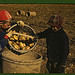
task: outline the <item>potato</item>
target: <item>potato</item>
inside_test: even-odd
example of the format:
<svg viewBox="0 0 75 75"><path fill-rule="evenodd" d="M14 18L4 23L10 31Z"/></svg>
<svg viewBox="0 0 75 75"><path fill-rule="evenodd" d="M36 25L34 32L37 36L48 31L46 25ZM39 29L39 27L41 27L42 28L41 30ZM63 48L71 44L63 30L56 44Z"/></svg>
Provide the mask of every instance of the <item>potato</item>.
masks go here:
<svg viewBox="0 0 75 75"><path fill-rule="evenodd" d="M13 38L16 40L18 40L18 35L13 35Z"/></svg>
<svg viewBox="0 0 75 75"><path fill-rule="evenodd" d="M26 46L25 43L20 42L19 45L21 48L25 47Z"/></svg>
<svg viewBox="0 0 75 75"><path fill-rule="evenodd" d="M12 41L9 41L10 44L12 44Z"/></svg>
<svg viewBox="0 0 75 75"><path fill-rule="evenodd" d="M34 43L32 43L28 45L31 47L34 46Z"/></svg>
<svg viewBox="0 0 75 75"><path fill-rule="evenodd" d="M14 29L13 33L17 32L15 31Z"/></svg>
<svg viewBox="0 0 75 75"><path fill-rule="evenodd" d="M28 40L29 40L29 37L25 38Z"/></svg>
<svg viewBox="0 0 75 75"><path fill-rule="evenodd" d="M18 50L21 48L17 45L14 45L15 49L19 49Z"/></svg>
<svg viewBox="0 0 75 75"><path fill-rule="evenodd" d="M23 35L22 40L26 40L26 36L25 38Z"/></svg>
<svg viewBox="0 0 75 75"><path fill-rule="evenodd" d="M25 45L27 44L23 43L24 46L27 46Z"/></svg>
<svg viewBox="0 0 75 75"><path fill-rule="evenodd" d="M19 40L22 40L22 36L19 36Z"/></svg>
<svg viewBox="0 0 75 75"><path fill-rule="evenodd" d="M18 40L17 42L16 40L16 44L19 44Z"/></svg>
<svg viewBox="0 0 75 75"><path fill-rule="evenodd" d="M13 36L12 38L11 36L10 40L14 40Z"/></svg>
<svg viewBox="0 0 75 75"><path fill-rule="evenodd" d="M26 40L26 37L22 36L19 36L19 40Z"/></svg>
<svg viewBox="0 0 75 75"><path fill-rule="evenodd" d="M19 45L18 45L14 42L13 44L14 48L19 50L20 49Z"/></svg>
<svg viewBox="0 0 75 75"><path fill-rule="evenodd" d="M29 50L31 48L28 46L26 46L26 49Z"/></svg>
<svg viewBox="0 0 75 75"><path fill-rule="evenodd" d="M25 48L25 47L21 49L23 50L27 49Z"/></svg>

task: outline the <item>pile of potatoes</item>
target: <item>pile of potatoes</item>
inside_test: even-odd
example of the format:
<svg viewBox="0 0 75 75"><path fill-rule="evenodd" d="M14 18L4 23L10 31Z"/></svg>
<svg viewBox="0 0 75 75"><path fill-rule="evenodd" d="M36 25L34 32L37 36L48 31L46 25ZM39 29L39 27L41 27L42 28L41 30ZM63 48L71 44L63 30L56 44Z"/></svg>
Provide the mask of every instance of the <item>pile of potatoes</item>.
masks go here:
<svg viewBox="0 0 75 75"><path fill-rule="evenodd" d="M32 38L31 40L31 38L20 35L16 35L14 34L9 38L9 42L15 49L20 50L30 50L30 48L32 48L34 46L35 42L34 42ZM27 34L25 32L22 34Z"/></svg>

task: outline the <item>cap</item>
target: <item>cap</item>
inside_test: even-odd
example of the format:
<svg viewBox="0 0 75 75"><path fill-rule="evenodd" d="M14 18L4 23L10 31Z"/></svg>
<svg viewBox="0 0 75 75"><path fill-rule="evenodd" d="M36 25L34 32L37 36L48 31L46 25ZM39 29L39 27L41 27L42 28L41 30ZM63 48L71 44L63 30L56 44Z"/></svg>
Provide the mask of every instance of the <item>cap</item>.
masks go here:
<svg viewBox="0 0 75 75"><path fill-rule="evenodd" d="M12 17L9 12L5 10L1 10L0 13L0 21L5 21L11 19L12 19Z"/></svg>
<svg viewBox="0 0 75 75"><path fill-rule="evenodd" d="M61 16L59 15L55 15L51 16L47 24L51 25L50 24L53 26L55 26L59 28L59 30L62 26L63 20Z"/></svg>

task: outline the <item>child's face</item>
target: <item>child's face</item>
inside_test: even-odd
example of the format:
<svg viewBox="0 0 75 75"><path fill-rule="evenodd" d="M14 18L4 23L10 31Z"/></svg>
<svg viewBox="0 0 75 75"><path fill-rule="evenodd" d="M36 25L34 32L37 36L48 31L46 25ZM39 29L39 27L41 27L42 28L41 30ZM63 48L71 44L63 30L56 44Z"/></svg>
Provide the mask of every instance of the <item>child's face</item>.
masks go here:
<svg viewBox="0 0 75 75"><path fill-rule="evenodd" d="M59 29L57 26L59 24L57 22L53 23L52 24L51 22L47 24L51 26L49 27L51 27L53 31L57 32Z"/></svg>
<svg viewBox="0 0 75 75"><path fill-rule="evenodd" d="M56 32L60 29L59 28L55 26L51 26L52 30Z"/></svg>
<svg viewBox="0 0 75 75"><path fill-rule="evenodd" d="M11 21L6 21L8 22L2 23L4 24L0 26L4 29L8 29L7 28L11 27L10 22Z"/></svg>
<svg viewBox="0 0 75 75"><path fill-rule="evenodd" d="M51 28L53 29L53 31L57 32L59 29L56 27Z"/></svg>

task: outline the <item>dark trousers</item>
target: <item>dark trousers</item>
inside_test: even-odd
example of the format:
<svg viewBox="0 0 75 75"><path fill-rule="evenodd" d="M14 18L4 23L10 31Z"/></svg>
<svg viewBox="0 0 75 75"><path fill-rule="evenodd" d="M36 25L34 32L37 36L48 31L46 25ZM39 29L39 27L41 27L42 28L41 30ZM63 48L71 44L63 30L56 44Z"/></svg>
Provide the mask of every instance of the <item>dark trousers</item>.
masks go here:
<svg viewBox="0 0 75 75"><path fill-rule="evenodd" d="M2 73L2 55L0 53L0 73Z"/></svg>
<svg viewBox="0 0 75 75"><path fill-rule="evenodd" d="M49 73L64 73L64 71L65 67L61 66L63 65L58 62L52 62L48 60L46 67ZM65 64L65 63L64 62L64 64Z"/></svg>

